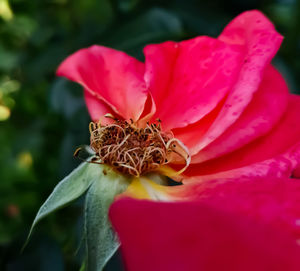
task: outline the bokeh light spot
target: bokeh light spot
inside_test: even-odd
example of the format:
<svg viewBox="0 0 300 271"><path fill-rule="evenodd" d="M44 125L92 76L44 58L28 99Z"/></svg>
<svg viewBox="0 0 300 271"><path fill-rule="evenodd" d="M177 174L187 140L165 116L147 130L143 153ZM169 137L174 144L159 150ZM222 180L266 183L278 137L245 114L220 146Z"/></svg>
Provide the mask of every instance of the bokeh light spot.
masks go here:
<svg viewBox="0 0 300 271"><path fill-rule="evenodd" d="M31 153L27 151L23 152L21 152L18 156L17 160L18 164L21 168L28 169L32 166L33 162L33 159Z"/></svg>
<svg viewBox="0 0 300 271"><path fill-rule="evenodd" d="M0 105L0 121L4 121L8 119L10 117L10 113L11 113L9 108L3 105Z"/></svg>
<svg viewBox="0 0 300 271"><path fill-rule="evenodd" d="M13 13L10 7L8 0L0 0L0 17L1 17L5 20L7 21L12 19L13 17Z"/></svg>

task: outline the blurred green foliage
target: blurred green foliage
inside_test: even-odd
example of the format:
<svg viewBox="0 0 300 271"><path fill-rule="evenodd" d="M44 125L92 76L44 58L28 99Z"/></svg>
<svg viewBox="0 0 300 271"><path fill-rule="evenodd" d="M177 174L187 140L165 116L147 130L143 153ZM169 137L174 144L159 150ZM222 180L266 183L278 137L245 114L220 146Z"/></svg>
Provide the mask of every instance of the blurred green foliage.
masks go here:
<svg viewBox="0 0 300 271"><path fill-rule="evenodd" d="M295 0L231 0L227 1L215 0L206 1L194 0L146 0L0 0L0 270L57 270L79 270L81 258L79 253L75 253L80 241L80 221L81 205L80 201L48 218L41 224L24 253L20 255L20 250L38 208L47 197L57 182L79 163L71 157L77 145L88 143L88 127L89 118L84 103L80 87L61 78L55 78L55 71L60 62L75 50L95 44L100 44L119 49L141 59L143 45L169 40L179 40L201 35L217 36L225 25L240 12L250 9L259 9L266 13L285 37L283 45L274 62L285 76L292 91L297 92L300 88L300 31L300 4ZM120 270L113 261L106 270Z"/></svg>

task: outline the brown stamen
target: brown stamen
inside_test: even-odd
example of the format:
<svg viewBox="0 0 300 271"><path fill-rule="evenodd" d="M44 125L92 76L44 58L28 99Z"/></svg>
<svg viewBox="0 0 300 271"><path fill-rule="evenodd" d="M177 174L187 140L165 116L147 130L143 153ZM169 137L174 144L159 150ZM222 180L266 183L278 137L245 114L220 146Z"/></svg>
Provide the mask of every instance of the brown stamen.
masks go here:
<svg viewBox="0 0 300 271"><path fill-rule="evenodd" d="M91 137L90 138L90 146L95 152L98 159L99 163L108 164L120 172L131 175L138 176L148 172L157 170L161 166L170 163L173 159L174 155L178 155L184 159L187 165L189 164L189 155L186 148L178 139L174 138L172 134L161 131L161 124L159 119L158 123L147 124L145 128L138 128L133 121L129 123L123 120L119 120L110 116L106 116L113 119L115 123L104 126L99 123L91 122L89 128Z"/></svg>

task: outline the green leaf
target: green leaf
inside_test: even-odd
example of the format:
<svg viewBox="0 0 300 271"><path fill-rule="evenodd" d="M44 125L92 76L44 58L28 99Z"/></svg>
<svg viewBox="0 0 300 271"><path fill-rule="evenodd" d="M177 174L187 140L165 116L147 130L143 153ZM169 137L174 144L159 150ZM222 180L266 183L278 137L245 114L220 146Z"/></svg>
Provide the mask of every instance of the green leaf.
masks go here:
<svg viewBox="0 0 300 271"><path fill-rule="evenodd" d="M31 228L26 242L24 246L25 247L31 235L34 228L38 222L46 216L71 202L79 197L89 188L93 181L100 177L102 173L102 166L94 164L83 163L79 166L60 182L58 184L45 202L40 208L34 220Z"/></svg>
<svg viewBox="0 0 300 271"><path fill-rule="evenodd" d="M85 222L86 254L86 271L99 271L103 269L105 265L119 247L119 243L116 236L111 227L108 217L108 209L114 198L118 194L124 191L127 187L129 183L129 179L119 174L108 168L105 176L103 173L102 177L94 182L89 189L86 196L85 209Z"/></svg>

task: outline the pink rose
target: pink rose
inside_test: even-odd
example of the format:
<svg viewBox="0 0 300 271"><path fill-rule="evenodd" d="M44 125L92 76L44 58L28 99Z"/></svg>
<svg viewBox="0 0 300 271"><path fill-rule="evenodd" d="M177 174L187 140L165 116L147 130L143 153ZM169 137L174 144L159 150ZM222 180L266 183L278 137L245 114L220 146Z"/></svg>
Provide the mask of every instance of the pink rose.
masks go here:
<svg viewBox="0 0 300 271"><path fill-rule="evenodd" d="M132 119L140 128L160 117L164 131L171 131L188 149L191 155L191 164L182 176L184 185L172 187L161 186L142 177L134 181L125 194L139 198L174 201L188 200L192 203L159 203L122 199L114 203L111 209L111 219L123 245L125 260L129 270L201 270L235 270L300 270L300 264L295 255L300 255L296 241L300 239L300 181L289 178L299 176L300 146L300 97L290 94L282 76L270 63L279 48L283 38L275 29L271 22L257 10L243 13L233 20L216 39L204 36L180 42L167 42L144 47L145 64L119 51L101 46L94 46L80 50L69 57L60 65L57 73L83 85L87 107L92 118L95 122L108 113L125 120ZM281 251L276 246L285 247Z"/></svg>

